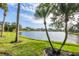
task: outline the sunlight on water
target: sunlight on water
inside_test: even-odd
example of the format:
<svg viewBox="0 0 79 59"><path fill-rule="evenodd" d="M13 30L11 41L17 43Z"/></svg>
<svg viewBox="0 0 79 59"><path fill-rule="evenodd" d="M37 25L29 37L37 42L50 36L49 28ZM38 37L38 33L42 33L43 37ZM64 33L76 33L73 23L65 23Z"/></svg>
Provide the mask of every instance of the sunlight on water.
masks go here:
<svg viewBox="0 0 79 59"><path fill-rule="evenodd" d="M26 36L33 39L46 40L47 40L47 37L45 32L38 31L40 32L36 31L31 31L27 32L21 32L20 34L24 36ZM53 41L61 41L62 42L64 40L65 34L64 32L49 32L49 34L52 42ZM79 43L79 36L74 35L70 34L68 34L68 38L67 41L68 43L72 43L76 44Z"/></svg>

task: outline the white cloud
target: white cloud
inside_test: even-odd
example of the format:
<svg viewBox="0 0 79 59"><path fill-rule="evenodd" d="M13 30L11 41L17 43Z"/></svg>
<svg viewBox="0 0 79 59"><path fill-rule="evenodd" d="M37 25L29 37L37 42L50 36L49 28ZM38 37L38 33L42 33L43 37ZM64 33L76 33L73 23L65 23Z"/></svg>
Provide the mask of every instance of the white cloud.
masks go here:
<svg viewBox="0 0 79 59"><path fill-rule="evenodd" d="M21 4L21 9L25 11L30 11L34 13L36 9L36 7L40 4L38 3L23 3L25 4ZM10 6L11 4L11 6L16 8L16 6L17 8L16 3L9 3Z"/></svg>
<svg viewBox="0 0 79 59"><path fill-rule="evenodd" d="M43 19L39 19L37 21L33 15L31 15L33 16L25 14L20 14L21 18L22 17L27 19L24 19L24 20L32 22L32 23L43 24L44 20L43 22ZM47 17L46 21L48 25L49 24L51 23L51 19L49 18L53 15L51 14Z"/></svg>
<svg viewBox="0 0 79 59"><path fill-rule="evenodd" d="M22 4L21 9L33 12L35 12L36 7L40 4L34 3L29 3L29 5L25 4L24 5L26 6L23 6Z"/></svg>
<svg viewBox="0 0 79 59"><path fill-rule="evenodd" d="M24 19L33 23L36 23L43 24L43 19L41 19L35 20L35 17L32 15L25 14L21 13L20 16L27 19ZM39 4L35 3L29 3L29 5L24 4L25 6L25 8L22 4L21 7L22 10L27 10L33 12L35 12L36 8ZM10 3L8 4L16 8L15 6L17 5L14 3ZM47 23L50 23L50 17L47 18ZM50 16L51 16L51 15L50 14Z"/></svg>
<svg viewBox="0 0 79 59"><path fill-rule="evenodd" d="M35 15L30 15L21 13L20 16L24 18L27 18L25 19L21 19L27 21L28 21L32 23L39 24L43 24L44 23L43 19L40 19L36 20L34 16ZM29 5L25 4L25 8L22 4L21 9L24 10L30 11L34 13L35 13L36 7L40 4L34 3L30 3ZM47 17L46 21L48 26L51 22L50 19L51 21L50 17L53 15L51 14ZM15 2L14 4L8 4L16 8L15 6L16 6Z"/></svg>

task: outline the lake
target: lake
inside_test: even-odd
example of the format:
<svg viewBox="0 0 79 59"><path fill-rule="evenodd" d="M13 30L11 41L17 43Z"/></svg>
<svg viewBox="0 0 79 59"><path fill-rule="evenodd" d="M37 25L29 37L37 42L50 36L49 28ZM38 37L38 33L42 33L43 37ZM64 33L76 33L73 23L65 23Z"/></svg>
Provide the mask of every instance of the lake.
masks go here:
<svg viewBox="0 0 79 59"><path fill-rule="evenodd" d="M47 37L45 32L41 31L30 31L28 32L20 32L20 35L26 36L26 37L34 39L43 40L47 40ZM64 32L49 32L49 36L50 34L51 41L57 41L62 42L64 40L65 34ZM79 36L74 35L70 34L68 34L68 37L67 42L70 43L78 44L79 42Z"/></svg>

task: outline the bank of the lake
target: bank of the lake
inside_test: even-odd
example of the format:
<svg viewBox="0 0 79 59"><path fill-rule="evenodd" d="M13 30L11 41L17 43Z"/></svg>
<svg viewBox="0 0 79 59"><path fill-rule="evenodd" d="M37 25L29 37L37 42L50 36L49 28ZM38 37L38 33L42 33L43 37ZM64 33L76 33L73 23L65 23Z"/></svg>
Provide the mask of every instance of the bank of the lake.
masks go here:
<svg viewBox="0 0 79 59"><path fill-rule="evenodd" d="M0 38L0 49L0 55L2 55L4 54L1 54L2 52L6 52L12 55L17 56L15 55L20 56L39 56L43 55L43 49L51 46L49 45L48 41L39 40L35 40L22 36L20 36L20 41L23 41L19 43L9 43L15 40L15 33L11 32L7 32L5 33L4 34L4 38ZM64 50L68 51L73 52L79 53L79 44L66 44L63 49ZM53 43L52 41L52 45L53 44L55 48L59 48L61 44L60 42L55 42Z"/></svg>

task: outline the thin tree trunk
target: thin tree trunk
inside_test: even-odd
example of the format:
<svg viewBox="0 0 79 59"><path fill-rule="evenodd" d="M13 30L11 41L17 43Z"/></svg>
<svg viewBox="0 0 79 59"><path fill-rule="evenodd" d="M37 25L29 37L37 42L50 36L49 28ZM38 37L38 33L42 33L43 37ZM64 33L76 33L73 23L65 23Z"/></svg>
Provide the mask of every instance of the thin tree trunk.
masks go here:
<svg viewBox="0 0 79 59"><path fill-rule="evenodd" d="M19 20L20 8L20 3L18 3L17 14L17 21L16 19L17 24L15 25L17 25L16 29L16 33L15 42L19 42Z"/></svg>
<svg viewBox="0 0 79 59"><path fill-rule="evenodd" d="M5 15L3 15L3 19L2 26L1 33L1 37L3 37L4 30L5 22ZM5 11L4 12L5 14Z"/></svg>
<svg viewBox="0 0 79 59"><path fill-rule="evenodd" d="M55 50L51 42L48 32L46 24L46 20L44 18L44 24L47 37L50 45L53 51L54 54L55 52Z"/></svg>
<svg viewBox="0 0 79 59"><path fill-rule="evenodd" d="M68 34L67 27L68 17L69 16L65 15L65 37L63 42L59 50L58 49L59 54L65 44L67 40Z"/></svg>

